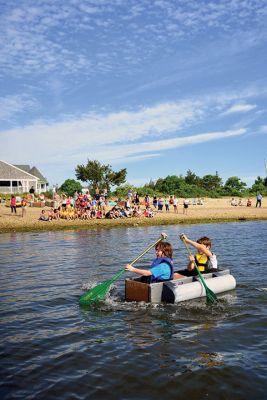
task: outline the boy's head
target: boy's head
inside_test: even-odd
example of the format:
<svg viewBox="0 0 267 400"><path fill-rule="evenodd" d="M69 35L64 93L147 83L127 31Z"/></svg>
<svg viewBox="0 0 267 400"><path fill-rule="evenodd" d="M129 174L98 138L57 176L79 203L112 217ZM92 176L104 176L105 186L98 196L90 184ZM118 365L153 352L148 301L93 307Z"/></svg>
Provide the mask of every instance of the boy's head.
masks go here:
<svg viewBox="0 0 267 400"><path fill-rule="evenodd" d="M197 243L205 245L207 247L211 248L211 241L208 237L204 236L197 240Z"/></svg>
<svg viewBox="0 0 267 400"><path fill-rule="evenodd" d="M165 242L161 241L155 246L155 250L162 251L162 252L165 257L172 258L172 252L173 254L172 246L169 242Z"/></svg>

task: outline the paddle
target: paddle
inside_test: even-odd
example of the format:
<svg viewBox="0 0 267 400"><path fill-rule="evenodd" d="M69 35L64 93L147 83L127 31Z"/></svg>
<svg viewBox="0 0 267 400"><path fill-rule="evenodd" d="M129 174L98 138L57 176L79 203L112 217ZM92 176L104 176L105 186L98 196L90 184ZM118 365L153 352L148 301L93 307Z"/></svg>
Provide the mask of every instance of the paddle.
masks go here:
<svg viewBox="0 0 267 400"><path fill-rule="evenodd" d="M194 264L198 274L205 289L206 293L207 302L210 303L217 303L218 301L218 299L214 292L210 289L208 287L195 261L195 258L194 260ZM191 257L192 255L192 254L187 244L184 239L183 234L180 237L180 238L186 247L188 252Z"/></svg>
<svg viewBox="0 0 267 400"><path fill-rule="evenodd" d="M81 304L89 304L104 299L108 292L109 292L110 288L114 281L118 279L125 271L125 269L122 269L112 278L101 283L91 289L84 294L80 297L79 302ZM152 244L148 247L137 257L131 262L131 265L135 264L136 262L152 248L156 246L159 242L165 239L166 239L167 235L163 233L162 233L160 238L154 243Z"/></svg>

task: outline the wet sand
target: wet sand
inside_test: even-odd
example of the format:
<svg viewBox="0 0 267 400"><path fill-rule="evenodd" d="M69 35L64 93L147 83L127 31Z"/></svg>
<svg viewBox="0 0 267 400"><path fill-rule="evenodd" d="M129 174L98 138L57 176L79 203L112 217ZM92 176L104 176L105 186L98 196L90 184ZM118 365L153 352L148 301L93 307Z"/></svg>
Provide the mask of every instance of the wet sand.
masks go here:
<svg viewBox="0 0 267 400"><path fill-rule="evenodd" d="M263 198L263 204L261 208L255 208L255 201L252 201L252 207L240 206L230 206L230 198L225 198L221 199L204 199L204 205L189 205L188 211L187 215L183 213L183 204L178 204L178 214L174 213L172 205L169 213L158 211L153 218L127 218L112 220L107 219L97 220L64 220L62 219L49 222L41 221L37 221L42 209L35 207L27 207L26 212L26 216L22 218L22 213L21 208L17 208L17 215L12 215L9 207L5 207L4 205L0 205L0 232L38 231L45 230L82 229L93 229L117 227L134 226L163 225L181 224L204 223L235 221L260 220L267 220L267 208Z"/></svg>

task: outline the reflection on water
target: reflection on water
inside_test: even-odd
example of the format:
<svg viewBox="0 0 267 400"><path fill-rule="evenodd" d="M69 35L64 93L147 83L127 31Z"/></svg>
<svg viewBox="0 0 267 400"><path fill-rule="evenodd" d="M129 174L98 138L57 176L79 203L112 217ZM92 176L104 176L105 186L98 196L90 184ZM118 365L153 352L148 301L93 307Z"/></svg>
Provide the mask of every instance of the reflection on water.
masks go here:
<svg viewBox="0 0 267 400"><path fill-rule="evenodd" d="M263 222L186 226L132 228L103 231L73 231L17 234L4 234L0 236L1 251L0 266L1 308L0 331L1 376L0 391L1 399L116 399L194 399L205 398L228 399L265 399L267 362L266 315L266 274L267 258L263 251L267 244L267 224ZM94 285L112 277L127 263L137 256L149 243L153 243L163 229L168 233L168 240L174 244L175 267L185 267L188 257L178 238L181 230L194 239L205 234L213 239L214 247L220 264L230 268L237 281L237 290L219 296L220 302L216 305L207 305L204 298L174 305L135 303L124 302L124 279L128 274L115 282L107 299L97 305L80 307L78 302L80 295ZM148 265L154 255L153 250L145 256L138 266Z"/></svg>

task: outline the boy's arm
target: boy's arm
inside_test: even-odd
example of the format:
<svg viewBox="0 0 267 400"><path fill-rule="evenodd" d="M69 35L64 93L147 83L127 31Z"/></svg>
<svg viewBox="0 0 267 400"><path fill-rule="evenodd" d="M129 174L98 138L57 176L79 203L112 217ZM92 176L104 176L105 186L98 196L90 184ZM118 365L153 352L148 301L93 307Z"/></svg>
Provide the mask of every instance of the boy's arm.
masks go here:
<svg viewBox="0 0 267 400"><path fill-rule="evenodd" d="M195 269L195 260L193 255L190 255L189 258L189 260L187 268L190 272L191 271Z"/></svg>
<svg viewBox="0 0 267 400"><path fill-rule="evenodd" d="M145 276L150 276L152 275L151 271L145 269L141 269L133 267L131 264L127 264L125 268L126 271L133 272L140 275Z"/></svg>
<svg viewBox="0 0 267 400"><path fill-rule="evenodd" d="M202 252L209 257L213 255L212 254L211 252L205 245L197 243L198 242L193 241L186 236L187 235L182 234L180 237L182 241L185 241L185 243L189 244L196 248L197 250Z"/></svg>

